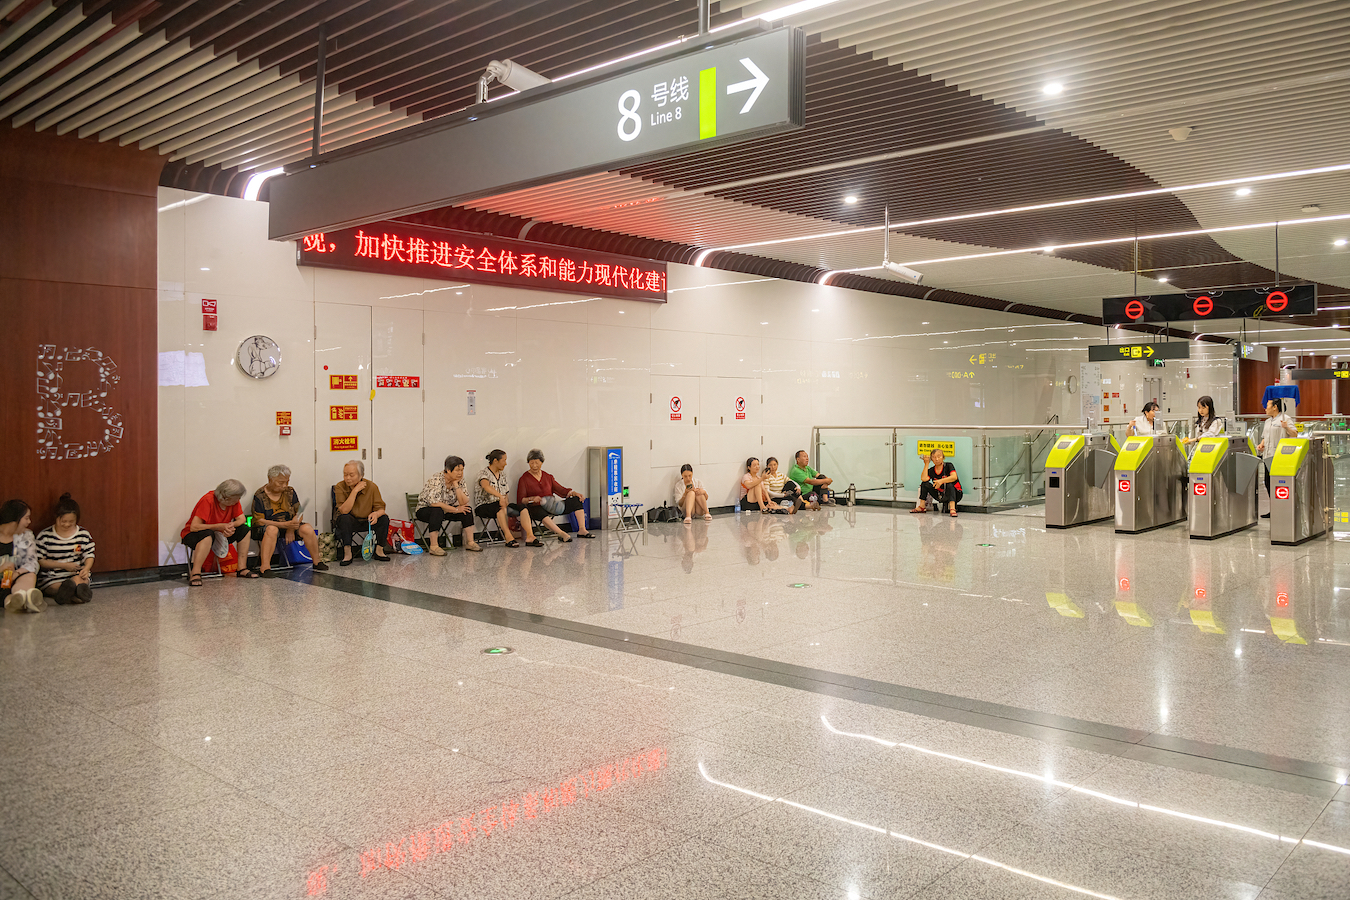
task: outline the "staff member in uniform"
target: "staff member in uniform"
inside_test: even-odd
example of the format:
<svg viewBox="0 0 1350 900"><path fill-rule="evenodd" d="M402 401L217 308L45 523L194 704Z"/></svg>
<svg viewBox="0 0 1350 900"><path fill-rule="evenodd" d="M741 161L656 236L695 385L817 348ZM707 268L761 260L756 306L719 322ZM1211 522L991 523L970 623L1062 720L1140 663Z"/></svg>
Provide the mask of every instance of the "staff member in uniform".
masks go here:
<svg viewBox="0 0 1350 900"><path fill-rule="evenodd" d="M1284 437L1296 437L1297 433L1293 419L1282 411L1280 399L1272 398L1266 404L1266 419L1263 426L1262 440L1256 449L1262 455L1265 471L1264 479L1268 500L1270 496L1270 467L1280 440ZM1271 512L1267 511L1261 518L1269 518Z"/></svg>
<svg viewBox="0 0 1350 900"><path fill-rule="evenodd" d="M1159 404L1154 401L1150 401L1145 404L1142 415L1132 420L1127 430L1127 437L1159 435L1165 432L1161 424L1155 422Z"/></svg>
<svg viewBox="0 0 1350 900"><path fill-rule="evenodd" d="M1207 395L1199 398L1197 402L1197 414L1193 427L1193 436L1184 439L1183 443L1188 445L1196 442L1201 438L1222 436L1225 424L1223 419L1215 415L1213 399Z"/></svg>

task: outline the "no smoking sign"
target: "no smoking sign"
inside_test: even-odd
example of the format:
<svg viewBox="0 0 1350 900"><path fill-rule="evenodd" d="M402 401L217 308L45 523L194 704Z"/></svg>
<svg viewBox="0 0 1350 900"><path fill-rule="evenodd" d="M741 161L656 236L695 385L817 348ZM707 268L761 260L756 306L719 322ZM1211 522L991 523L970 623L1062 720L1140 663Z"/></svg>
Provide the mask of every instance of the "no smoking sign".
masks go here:
<svg viewBox="0 0 1350 900"><path fill-rule="evenodd" d="M672 396L669 403L670 411L670 421L680 421L682 418L682 402L679 396Z"/></svg>
<svg viewBox="0 0 1350 900"><path fill-rule="evenodd" d="M742 397L737 397L735 401L735 418L738 420L744 420L746 417L745 408L746 410L746 400Z"/></svg>

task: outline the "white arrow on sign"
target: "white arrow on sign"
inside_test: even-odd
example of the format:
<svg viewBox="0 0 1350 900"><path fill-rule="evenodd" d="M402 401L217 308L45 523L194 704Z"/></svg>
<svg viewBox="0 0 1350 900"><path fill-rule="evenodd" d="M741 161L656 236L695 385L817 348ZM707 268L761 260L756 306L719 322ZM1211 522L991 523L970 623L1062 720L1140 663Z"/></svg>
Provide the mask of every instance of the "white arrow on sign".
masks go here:
<svg viewBox="0 0 1350 900"><path fill-rule="evenodd" d="M743 58L739 61L754 77L750 80L728 85L727 90L728 95L745 91L752 91L739 113L744 114L750 110L770 80L749 58Z"/></svg>

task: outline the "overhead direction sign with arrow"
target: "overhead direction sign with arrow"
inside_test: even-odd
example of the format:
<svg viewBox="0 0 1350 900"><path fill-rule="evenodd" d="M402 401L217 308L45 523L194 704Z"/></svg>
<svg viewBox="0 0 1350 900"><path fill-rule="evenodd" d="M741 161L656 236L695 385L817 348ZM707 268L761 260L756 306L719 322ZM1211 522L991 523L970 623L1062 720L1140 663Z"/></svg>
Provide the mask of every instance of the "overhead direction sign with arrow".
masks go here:
<svg viewBox="0 0 1350 900"><path fill-rule="evenodd" d="M1109 344L1088 346L1089 362L1099 362L1129 360L1179 359L1190 359L1190 341L1172 341L1147 344Z"/></svg>
<svg viewBox="0 0 1350 900"><path fill-rule="evenodd" d="M802 127L804 123L805 37L801 29L783 27L734 40L719 36L689 41L693 48L644 64L640 62L546 85L321 156L270 182L269 237L278 241L373 222L570 177L604 171Z"/></svg>

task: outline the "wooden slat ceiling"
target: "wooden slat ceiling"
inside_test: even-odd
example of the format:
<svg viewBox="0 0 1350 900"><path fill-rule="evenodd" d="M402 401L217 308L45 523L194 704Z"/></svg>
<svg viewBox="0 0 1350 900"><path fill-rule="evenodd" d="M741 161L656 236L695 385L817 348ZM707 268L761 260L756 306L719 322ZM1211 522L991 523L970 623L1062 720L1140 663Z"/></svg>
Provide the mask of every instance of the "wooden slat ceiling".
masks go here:
<svg viewBox="0 0 1350 900"><path fill-rule="evenodd" d="M704 249L879 225L885 204L896 220L911 220L1324 165L1350 162L1350 21L1342 0L834 0L786 20L808 31L807 126L798 132L476 201L438 216L504 230L535 220L530 237L647 247L662 258L693 260ZM552 78L695 32L695 0L84 0L0 0L0 117L17 126L162 153L165 185L239 196L249 175L309 157L320 23L326 23L326 79L323 150L338 149L461 109L472 103L477 79L490 59L512 58ZM931 257L1291 218L1312 202L1325 214L1350 213L1350 176L1339 174L1265 185L1239 205L1228 190L1172 195L910 228L895 243ZM1240 232L1141 244L1140 272L1185 287L1270 283L1276 276L1265 236ZM879 262L875 230L851 236L714 252L709 265L806 279ZM1058 251L1054 259L1008 270L1044 272L1062 264L1064 278L1045 278L1042 303L1067 310L1085 308L1075 291L1136 266L1133 246L1110 246ZM1319 280L1325 297L1350 296L1350 251L1332 252L1330 239L1350 231L1337 222L1288 235L1280 267L1289 276ZM979 304L1029 297L1025 281L1001 293L987 266L940 264L921 290L861 273L833 276L832 282L921 297L931 290ZM760 14L787 0L724 1L714 8L714 25ZM1179 125L1195 129L1185 143L1166 135ZM1058 97L1040 91L1051 79L1066 86Z"/></svg>

